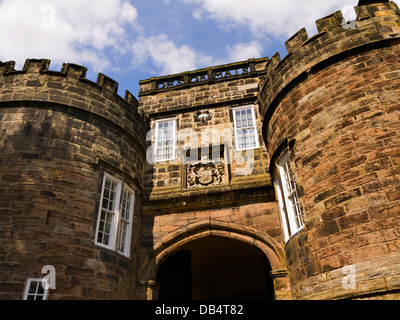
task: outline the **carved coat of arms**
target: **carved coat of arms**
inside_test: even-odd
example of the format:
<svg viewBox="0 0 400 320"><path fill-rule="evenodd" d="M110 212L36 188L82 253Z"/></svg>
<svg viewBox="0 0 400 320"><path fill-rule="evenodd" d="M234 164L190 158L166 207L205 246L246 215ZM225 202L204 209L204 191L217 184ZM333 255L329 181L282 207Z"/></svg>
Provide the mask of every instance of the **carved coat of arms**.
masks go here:
<svg viewBox="0 0 400 320"><path fill-rule="evenodd" d="M203 186L217 185L225 182L225 169L224 164L220 163L219 164L199 162L198 163L188 164L187 169L187 183L188 187Z"/></svg>

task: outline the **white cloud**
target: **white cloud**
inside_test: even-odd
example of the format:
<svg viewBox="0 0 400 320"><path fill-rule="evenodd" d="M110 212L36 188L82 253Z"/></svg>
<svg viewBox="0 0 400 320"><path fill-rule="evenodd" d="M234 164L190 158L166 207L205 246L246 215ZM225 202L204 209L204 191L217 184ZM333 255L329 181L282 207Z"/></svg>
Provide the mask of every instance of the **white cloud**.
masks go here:
<svg viewBox="0 0 400 320"><path fill-rule="evenodd" d="M346 21L355 20L357 17L356 13L353 6L349 5L346 5L342 7L341 11Z"/></svg>
<svg viewBox="0 0 400 320"><path fill-rule="evenodd" d="M169 74L178 73L195 69L210 65L212 64L212 58L199 54L193 49L186 45L178 46L172 41L168 39L168 35L161 35L153 36L148 38L142 37L144 36L139 37L132 47L132 51L134 55L132 62L134 66L142 65L150 58L152 62L157 68L161 70L162 74Z"/></svg>
<svg viewBox="0 0 400 320"><path fill-rule="evenodd" d="M193 17L197 20L202 20L202 16L203 12L201 9L193 9L192 13Z"/></svg>
<svg viewBox="0 0 400 320"><path fill-rule="evenodd" d="M267 0L180 0L186 3L194 4L198 7L193 10L195 18L199 20L206 18L213 19L223 28L248 28L253 35L260 38L271 37L283 39L291 36L305 26L310 36L318 31L316 31L315 21L318 19L343 8L345 18L350 19L354 19L355 15L354 7L358 4L358 0ZM395 1L399 4L400 0Z"/></svg>
<svg viewBox="0 0 400 320"><path fill-rule="evenodd" d="M151 61L154 73L170 74L225 63L259 57L271 38L278 38L282 43L301 28L306 26L310 36L316 31L314 21L341 8L347 19L353 19L355 14L353 8L359 0L179 0L191 5L192 15L197 20L210 19L215 20L219 26L235 31L239 28L242 35L246 35L248 39L236 44L227 45L224 54L218 53L219 59L210 56L217 55L216 50L206 54L196 50L191 38L182 44L178 44L176 39L183 41L182 34L165 34L161 18L159 24L155 23L150 28L143 21L153 21L151 16L141 16L143 27L139 25L137 11L130 0L0 0L0 61L15 60L19 69L27 58L47 58L52 60L52 66L67 62L82 64L88 67L90 72L107 72L111 69L120 71L132 67L148 68L145 64ZM132 59L130 67L122 58ZM172 0L162 0L164 4L170 4ZM214 46L209 46L203 50L212 50Z"/></svg>
<svg viewBox="0 0 400 320"><path fill-rule="evenodd" d="M248 43L239 43L232 46L226 46L227 55L223 59L219 59L199 53L194 49L186 45L179 46L174 42L168 38L168 36L163 34L146 38L142 36L138 38L136 42L132 45L132 51L134 56L132 60L132 64L134 68L145 65L150 60L156 69L150 71L158 76L179 73L186 71L195 70L200 68L246 60L252 58L257 58L261 57L262 45L256 41Z"/></svg>
<svg viewBox="0 0 400 320"><path fill-rule="evenodd" d="M122 0L69 0L65 1L49 0L0 0L0 60L15 60L20 66L28 58L50 58L55 65L64 62L71 62L89 65L98 71L108 67L113 63L104 50L111 50L118 53L124 53L129 46L126 37L126 32L124 28L128 25L134 26L137 16L137 11L129 2Z"/></svg>
<svg viewBox="0 0 400 320"><path fill-rule="evenodd" d="M256 41L253 41L249 43L239 43L233 46L234 47L227 46L227 50L229 53L229 61L227 62L233 62L246 60L252 58L259 58L261 57L262 47L260 43Z"/></svg>

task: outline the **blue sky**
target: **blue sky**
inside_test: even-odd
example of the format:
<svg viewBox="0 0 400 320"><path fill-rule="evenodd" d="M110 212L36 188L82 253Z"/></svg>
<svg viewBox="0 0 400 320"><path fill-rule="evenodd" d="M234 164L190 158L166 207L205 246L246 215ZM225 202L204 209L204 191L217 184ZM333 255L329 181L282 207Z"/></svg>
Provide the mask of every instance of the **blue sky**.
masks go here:
<svg viewBox="0 0 400 320"><path fill-rule="evenodd" d="M139 80L217 65L255 58L273 56L275 52L280 52L282 58L286 55L285 41L301 28L305 26L310 37L316 33L315 20L341 9L347 19L353 19L355 15L354 8L359 0L144 0L0 0L0 61L15 60L17 69L21 69L26 58L44 58L53 60L49 69L60 70L62 63L76 63L88 67L88 78L95 81L99 72L103 73L119 82L119 93L123 96L126 89L138 98ZM399 6L400 0L395 1Z"/></svg>

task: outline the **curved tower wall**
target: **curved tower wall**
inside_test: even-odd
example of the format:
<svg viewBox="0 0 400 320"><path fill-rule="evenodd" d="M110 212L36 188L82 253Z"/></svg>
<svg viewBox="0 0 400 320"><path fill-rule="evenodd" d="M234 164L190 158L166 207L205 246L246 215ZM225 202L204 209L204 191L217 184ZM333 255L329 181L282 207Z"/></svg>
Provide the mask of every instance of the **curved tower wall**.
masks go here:
<svg viewBox="0 0 400 320"><path fill-rule="evenodd" d="M328 299L378 296L399 298L400 278L400 236L399 232L400 184L400 59L400 11L393 1L356 6L357 16L354 29L350 24L342 25L342 14L338 12L317 21L318 34L309 39L304 28L285 43L289 54L281 61L277 54L268 62L266 82L260 88L261 113L264 117L263 124L263 136L272 159L270 167L271 176L276 177L275 163L284 150L290 150L292 167L302 213L305 225L303 229L289 238L285 246L293 296L298 299Z"/></svg>
<svg viewBox="0 0 400 320"><path fill-rule="evenodd" d="M128 91L123 99L117 95L118 83L100 73L96 82L86 79L86 67L66 63L60 71L49 70L50 60L27 60L22 71L15 70L13 61L0 64L0 299L21 299L28 278L43 278L51 265L55 271L56 289L51 289L48 299L140 299L154 295L157 289L154 279L159 262L185 241L192 241L202 233L246 241L264 250L271 264L276 296L280 299L400 298L400 236L399 232L400 184L400 73L400 11L392 1L359 1L356 23L344 23L340 11L317 21L318 34L309 38L304 28L286 42L288 54L282 61L278 54L270 59L253 60L141 81L141 109L147 114L148 124L138 113L138 102ZM158 164L143 170L146 159L146 129L157 120L176 115L179 130L225 129L234 126L230 109L249 104L255 105L257 128L261 129L265 143L254 155L254 173L249 176L237 177L227 174L225 184L205 186L187 184L187 168L174 164ZM95 244L103 180L106 174L115 178L135 193L134 217L129 257ZM278 174L276 164L288 150L304 226L288 238L284 232L275 201ZM212 118L204 121L197 118L201 111ZM225 174L235 169L233 165L226 167ZM139 228L139 209L142 216Z"/></svg>
<svg viewBox="0 0 400 320"><path fill-rule="evenodd" d="M50 60L27 60L22 71L14 71L14 62L0 63L0 283L2 299L21 299L27 278L43 278L42 268L49 265L55 268L56 290L50 290L49 299L132 299L135 295L137 231L138 215L133 220L131 252L129 258L95 245L95 234L103 177L105 172L121 180L135 192L135 213L139 213L144 153L144 122L137 112L137 101L128 91L124 99L117 95L118 83L100 73L96 83L86 79L86 67L64 63L61 72L49 70Z"/></svg>

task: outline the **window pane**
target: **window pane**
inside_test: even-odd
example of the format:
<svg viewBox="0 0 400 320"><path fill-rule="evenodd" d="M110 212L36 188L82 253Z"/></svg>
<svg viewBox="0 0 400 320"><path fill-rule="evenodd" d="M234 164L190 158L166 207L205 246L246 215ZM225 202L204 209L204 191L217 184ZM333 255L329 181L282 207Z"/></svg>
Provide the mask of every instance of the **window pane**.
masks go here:
<svg viewBox="0 0 400 320"><path fill-rule="evenodd" d="M174 151L175 143L174 139L175 125L175 120L168 120L170 121L157 122L156 127L157 125L157 129L156 146L155 145L156 153L156 160L159 161L166 160L174 158Z"/></svg>
<svg viewBox="0 0 400 320"><path fill-rule="evenodd" d="M174 145L172 141L170 141L167 143L168 147L168 152L167 156L168 158L172 158L173 157Z"/></svg>
<svg viewBox="0 0 400 320"><path fill-rule="evenodd" d="M126 246L127 236L128 225L129 225L126 220L122 220L120 223L120 226L118 234L118 245L117 250L121 252L125 253L126 249L125 250Z"/></svg>
<svg viewBox="0 0 400 320"><path fill-rule="evenodd" d="M294 195L292 200L293 206L293 211L295 214L295 221L297 229L297 230L301 228L303 225L304 224L302 218L300 208L297 197L298 196Z"/></svg>
<svg viewBox="0 0 400 320"><path fill-rule="evenodd" d="M236 122L237 128L242 128L241 122L240 111L235 111L236 118Z"/></svg>
<svg viewBox="0 0 400 320"><path fill-rule="evenodd" d="M42 285L42 279L38 279L28 278L28 279L23 300L41 300L45 299L45 297L47 290Z"/></svg>
<svg viewBox="0 0 400 320"><path fill-rule="evenodd" d="M116 197L115 192L116 194L117 183L108 179L106 179L104 187L103 196L102 208L112 211L114 211L115 205L115 201Z"/></svg>
<svg viewBox="0 0 400 320"><path fill-rule="evenodd" d="M37 294L43 295L44 293L44 289L41 282L40 283L39 281L38 286Z"/></svg>
<svg viewBox="0 0 400 320"><path fill-rule="evenodd" d="M253 111L253 107L249 107L247 108L243 108L238 110L234 110L236 130L235 135L236 135L237 147L240 150L249 149L258 147L258 139L255 124Z"/></svg>
<svg viewBox="0 0 400 320"><path fill-rule="evenodd" d="M255 132L255 130L253 129L248 129L247 131L246 129L247 137L247 147L251 148L256 147Z"/></svg>
<svg viewBox="0 0 400 320"><path fill-rule="evenodd" d="M243 109L235 111L235 114L236 126L238 129L243 128L249 128L254 127L254 123L253 119L252 108L246 108L248 109Z"/></svg>
<svg viewBox="0 0 400 320"><path fill-rule="evenodd" d="M243 130L243 148L245 148L249 147L249 134L248 130L244 129Z"/></svg>
<svg viewBox="0 0 400 320"><path fill-rule="evenodd" d="M238 130L237 133L238 137L237 138L238 144L238 148L240 149L244 149L245 147L245 138L243 130Z"/></svg>
<svg viewBox="0 0 400 320"><path fill-rule="evenodd" d="M109 207L109 202L108 198L103 198L103 202L102 207L108 209Z"/></svg>
<svg viewBox="0 0 400 320"><path fill-rule="evenodd" d="M124 191L123 198L121 213L121 216L123 219L130 220L131 203L131 199L132 195L130 192L126 191Z"/></svg>
<svg viewBox="0 0 400 320"><path fill-rule="evenodd" d="M157 140L165 140L172 139L173 137L174 130L175 120L169 120L171 121L162 122L158 122L157 125L158 128L157 133Z"/></svg>
<svg viewBox="0 0 400 320"><path fill-rule="evenodd" d="M131 235L130 234L131 222L133 211L133 193L129 192L128 190L124 190L123 195L123 199L121 209L121 215L118 228L117 243L117 251L122 252L120 253L128 254L129 248L129 244Z"/></svg>
<svg viewBox="0 0 400 320"><path fill-rule="evenodd" d="M288 193L291 193L290 180L289 176L287 171L285 171L284 175L285 187Z"/></svg>
<svg viewBox="0 0 400 320"><path fill-rule="evenodd" d="M165 135L165 127L164 129L165 123L159 123L158 134L158 139L160 140L164 140L166 138Z"/></svg>
<svg viewBox="0 0 400 320"><path fill-rule="evenodd" d="M111 180L107 179L106 178L105 185L105 189L109 190L110 188L111 190Z"/></svg>
<svg viewBox="0 0 400 320"><path fill-rule="evenodd" d="M290 163L287 161L284 166L285 174L285 180L288 193L290 194L294 192L295 192L296 188L294 180L293 173L291 169Z"/></svg>
<svg viewBox="0 0 400 320"><path fill-rule="evenodd" d="M240 113L241 128L247 127L247 123L245 115L245 110L241 110Z"/></svg>
<svg viewBox="0 0 400 320"><path fill-rule="evenodd" d="M286 209L286 213L288 217L287 225L286 227L289 231L289 236L290 236L296 233L302 228L304 224L301 213L300 207L296 190L296 185L294 180L294 176L292 171L288 154L286 154L279 163L280 180L284 186L282 186L283 191L282 193L284 205Z"/></svg>
<svg viewBox="0 0 400 320"><path fill-rule="evenodd" d="M121 213L121 218L126 218L126 215L125 217L127 210L127 205L126 192L124 192L122 200Z"/></svg>
<svg viewBox="0 0 400 320"><path fill-rule="evenodd" d="M113 218L114 215L108 211L102 210L100 218L99 228L98 233L97 242L107 245L111 244L110 243L111 233L112 229L111 229Z"/></svg>
<svg viewBox="0 0 400 320"><path fill-rule="evenodd" d="M28 292L34 294L35 294L37 289L38 283L37 281L31 281L30 285L29 290Z"/></svg>
<svg viewBox="0 0 400 320"><path fill-rule="evenodd" d="M253 129L250 129L249 132L249 147L256 147L256 145L255 134Z"/></svg>
<svg viewBox="0 0 400 320"><path fill-rule="evenodd" d="M250 127L254 125L253 122L253 118L252 114L251 109L247 109L247 118L248 126Z"/></svg>
<svg viewBox="0 0 400 320"><path fill-rule="evenodd" d="M166 151L165 153L166 147L166 143L165 141L161 141L158 143L157 150L157 158L161 159L165 159L166 155Z"/></svg>
<svg viewBox="0 0 400 320"><path fill-rule="evenodd" d="M168 139L168 123L164 123L163 126L161 139Z"/></svg>
<svg viewBox="0 0 400 320"><path fill-rule="evenodd" d="M253 148L257 146L255 133L254 129L241 129L243 130L238 130L237 133L238 147L241 149Z"/></svg>
<svg viewBox="0 0 400 320"><path fill-rule="evenodd" d="M173 130L174 132L173 127L174 123L172 121L167 123L165 124L167 124L166 131L166 139L172 139L173 137Z"/></svg>

